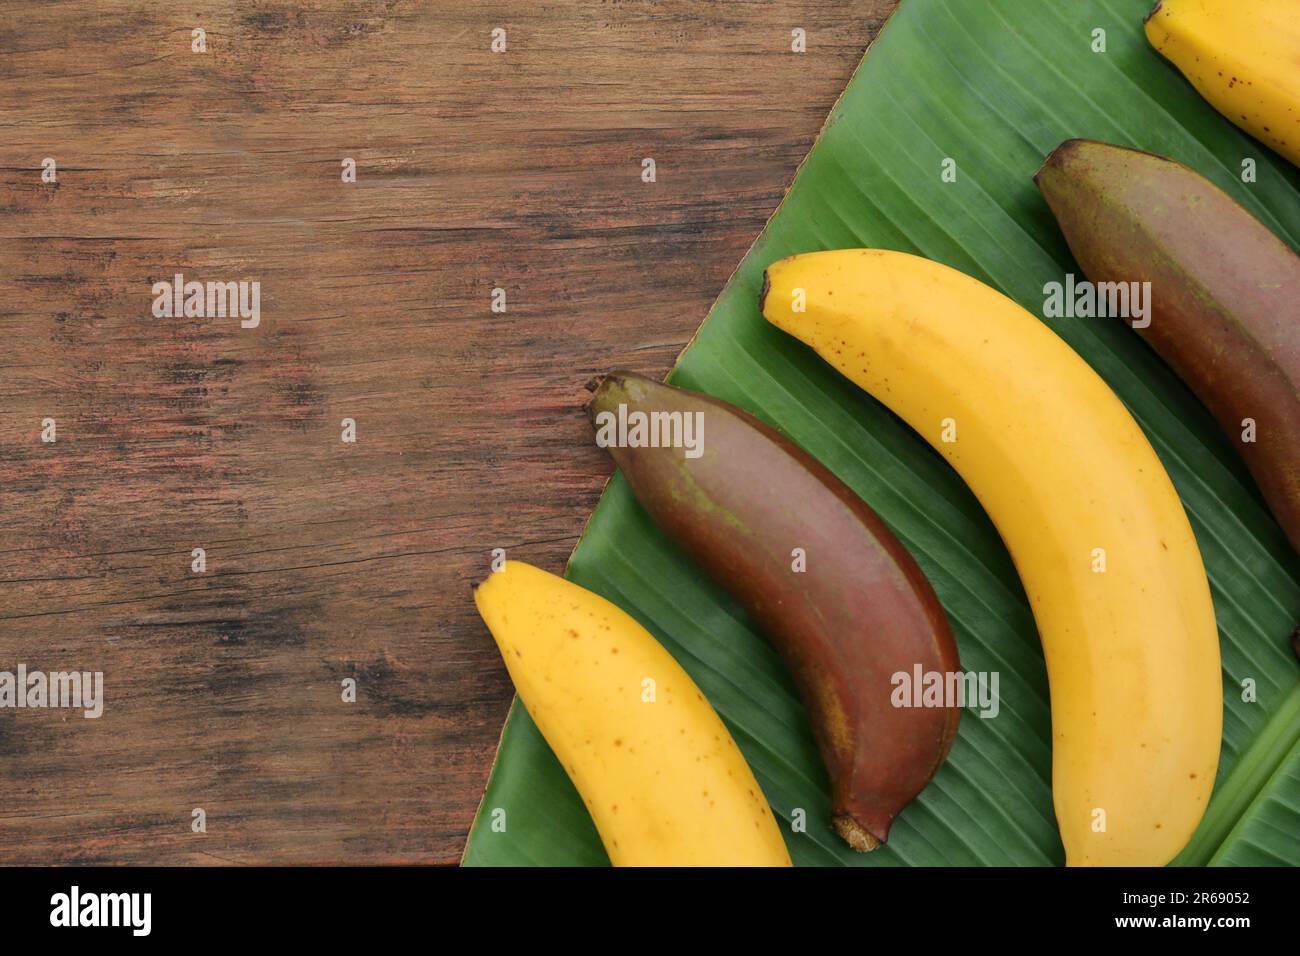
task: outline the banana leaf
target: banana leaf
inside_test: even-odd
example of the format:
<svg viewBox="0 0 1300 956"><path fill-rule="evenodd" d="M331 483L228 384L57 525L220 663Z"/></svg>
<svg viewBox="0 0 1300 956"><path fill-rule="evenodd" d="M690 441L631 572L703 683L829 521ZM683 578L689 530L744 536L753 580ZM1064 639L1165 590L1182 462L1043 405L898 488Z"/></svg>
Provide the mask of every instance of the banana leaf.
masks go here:
<svg viewBox="0 0 1300 956"><path fill-rule="evenodd" d="M1300 180L1295 169L1220 117L1146 41L1140 26L1151 0L1061 3L1056 0L904 0L858 68L786 197L671 373L669 381L732 401L784 431L834 471L883 517L929 574L954 628L964 669L1000 672L1001 710L994 719L967 712L951 755L929 787L898 817L887 845L867 855L851 852L830 829L828 781L795 691L777 656L741 610L659 534L616 474L595 511L567 570L570 578L618 603L656 635L692 675L729 726L771 802L797 865L1059 865L1064 861L1051 799L1048 685L1035 625L1010 558L986 515L951 467L891 413L761 318L757 305L764 266L794 252L872 245L917 253L970 273L1042 315L1045 284L1072 272L1083 278L1031 178L1048 152L1067 137L1094 138L1171 155L1214 180L1293 247L1300 238ZM1212 587L1222 647L1225 716L1222 755L1213 798L1198 831L1176 864L1300 864L1300 668L1287 640L1300 615L1300 565L1239 460L1202 405L1125 323L1112 319L1045 320L1104 377L1137 418L1172 477L1193 523ZM600 865L608 862L582 803L522 706L515 701L464 859L466 865ZM1255 182L1242 181L1243 159L1255 160ZM954 183L940 177L945 158L956 161ZM802 833L789 826L801 808L808 821Z"/></svg>

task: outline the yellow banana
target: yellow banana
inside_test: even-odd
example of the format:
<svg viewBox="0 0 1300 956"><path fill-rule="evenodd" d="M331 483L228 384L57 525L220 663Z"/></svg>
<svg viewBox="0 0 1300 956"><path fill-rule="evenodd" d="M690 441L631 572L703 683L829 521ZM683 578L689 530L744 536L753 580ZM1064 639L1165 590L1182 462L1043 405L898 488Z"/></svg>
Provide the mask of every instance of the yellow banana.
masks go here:
<svg viewBox="0 0 1300 956"><path fill-rule="evenodd" d="M1051 691L1054 805L1069 865L1163 865L1185 845L1204 812L1216 771L1221 737L1222 697L1218 640L1208 584L1196 541L1171 481L1139 426L1098 375L1051 330L1002 294L947 266L899 252L859 249L794 256L769 267L762 308L766 319L808 344L834 367L895 411L939 451L965 479L995 523L1023 580L1044 648Z"/></svg>
<svg viewBox="0 0 1300 956"><path fill-rule="evenodd" d="M562 578L520 562L510 561L475 591L476 604L497 643L522 701L584 800L612 863L622 866L790 866L790 860L783 838L758 783L722 721L685 671L643 627L612 603Z"/></svg>
<svg viewBox="0 0 1300 956"><path fill-rule="evenodd" d="M1151 44L1180 70L1206 100L1225 117L1296 164L1300 166L1300 0L1160 0L1145 21L1145 32Z"/></svg>

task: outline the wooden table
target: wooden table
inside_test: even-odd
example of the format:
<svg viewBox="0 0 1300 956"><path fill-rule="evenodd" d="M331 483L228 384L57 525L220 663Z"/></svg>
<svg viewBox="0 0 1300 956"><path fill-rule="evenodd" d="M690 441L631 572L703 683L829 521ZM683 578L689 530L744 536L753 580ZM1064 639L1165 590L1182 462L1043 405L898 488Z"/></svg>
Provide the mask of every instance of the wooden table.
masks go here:
<svg viewBox="0 0 1300 956"><path fill-rule="evenodd" d="M0 11L0 286L0 670L104 672L104 716L90 720L69 709L0 709L0 863L451 863L460 855L513 691L469 597L494 548L559 571L610 471L582 416L583 383L595 372L623 366L659 376L668 368L776 204L864 49L893 5L889 0L746 2L214 3L195 6L104 0L26 4L7 0ZM187 280L260 282L260 325L245 329L235 317L155 317L153 284L180 272ZM807 53L791 52L793 29L806 30ZM343 419L356 421L356 442L342 442ZM496 27L505 28L505 53L490 49ZM206 550L206 571L193 571L193 548ZM192 51L194 28L205 30L206 52ZM356 183L342 181L346 158L356 161ZM356 679L356 702L342 699L346 679ZM644 159L655 160L655 182L643 182ZM41 180L47 156L58 180Z"/></svg>

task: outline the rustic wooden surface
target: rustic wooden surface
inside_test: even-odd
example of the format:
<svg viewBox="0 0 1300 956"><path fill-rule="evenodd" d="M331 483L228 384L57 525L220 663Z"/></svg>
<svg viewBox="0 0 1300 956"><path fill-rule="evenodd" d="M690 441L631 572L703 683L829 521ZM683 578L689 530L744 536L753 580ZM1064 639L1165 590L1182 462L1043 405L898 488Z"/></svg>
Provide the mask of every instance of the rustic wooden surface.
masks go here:
<svg viewBox="0 0 1300 956"><path fill-rule="evenodd" d="M512 689L468 596L494 549L560 570L609 471L579 412L586 378L614 366L664 373L771 212L893 0L744 2L204 3L0 0L0 669L104 671L105 716L91 721L64 711L0 709L0 862L173 863L446 862L458 859L489 768ZM180 270L188 279L261 281L261 327L243 331L233 319L154 319L151 284ZM358 182L341 183L342 158L357 159ZM206 29L208 53L191 52L191 28ZM507 53L490 52L490 31L507 29ZM208 572L191 573L193 547L207 549ZM357 420L357 443L340 442L342 418ZM41 183L43 158L56 159L58 184ZM807 30L807 54L790 52L794 27ZM358 678L358 702L340 700L345 677ZM490 311L494 286L506 289L508 312ZM642 158L656 159L657 183L641 182ZM207 833L191 833L192 809L207 811ZM41 442L42 419L56 419L57 442Z"/></svg>

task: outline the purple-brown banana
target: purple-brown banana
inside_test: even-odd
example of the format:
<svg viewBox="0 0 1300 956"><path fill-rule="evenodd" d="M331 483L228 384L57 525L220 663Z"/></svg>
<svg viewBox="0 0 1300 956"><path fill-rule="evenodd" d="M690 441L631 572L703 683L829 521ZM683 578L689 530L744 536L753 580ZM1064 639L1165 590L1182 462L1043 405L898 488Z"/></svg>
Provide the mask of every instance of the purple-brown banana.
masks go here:
<svg viewBox="0 0 1300 956"><path fill-rule="evenodd" d="M1155 154L1089 140L1072 139L1057 147L1034 178L1058 221L1073 254L1091 282L1150 282L1150 321L1140 333L1206 405L1242 455L1264 497L1294 547L1300 552L1300 257L1227 194L1188 167Z"/></svg>
<svg viewBox="0 0 1300 956"><path fill-rule="evenodd" d="M782 656L797 685L832 784L832 814L837 832L856 850L869 850L886 841L894 817L933 777L953 744L961 711L951 700L937 706L893 706L900 675L911 681L916 668L943 678L959 669L957 649L942 607L920 567L877 515L838 478L790 440L746 412L712 397L661 384L633 373L615 372L601 379L587 408L601 445L609 451L643 506L669 538L740 602Z"/></svg>

